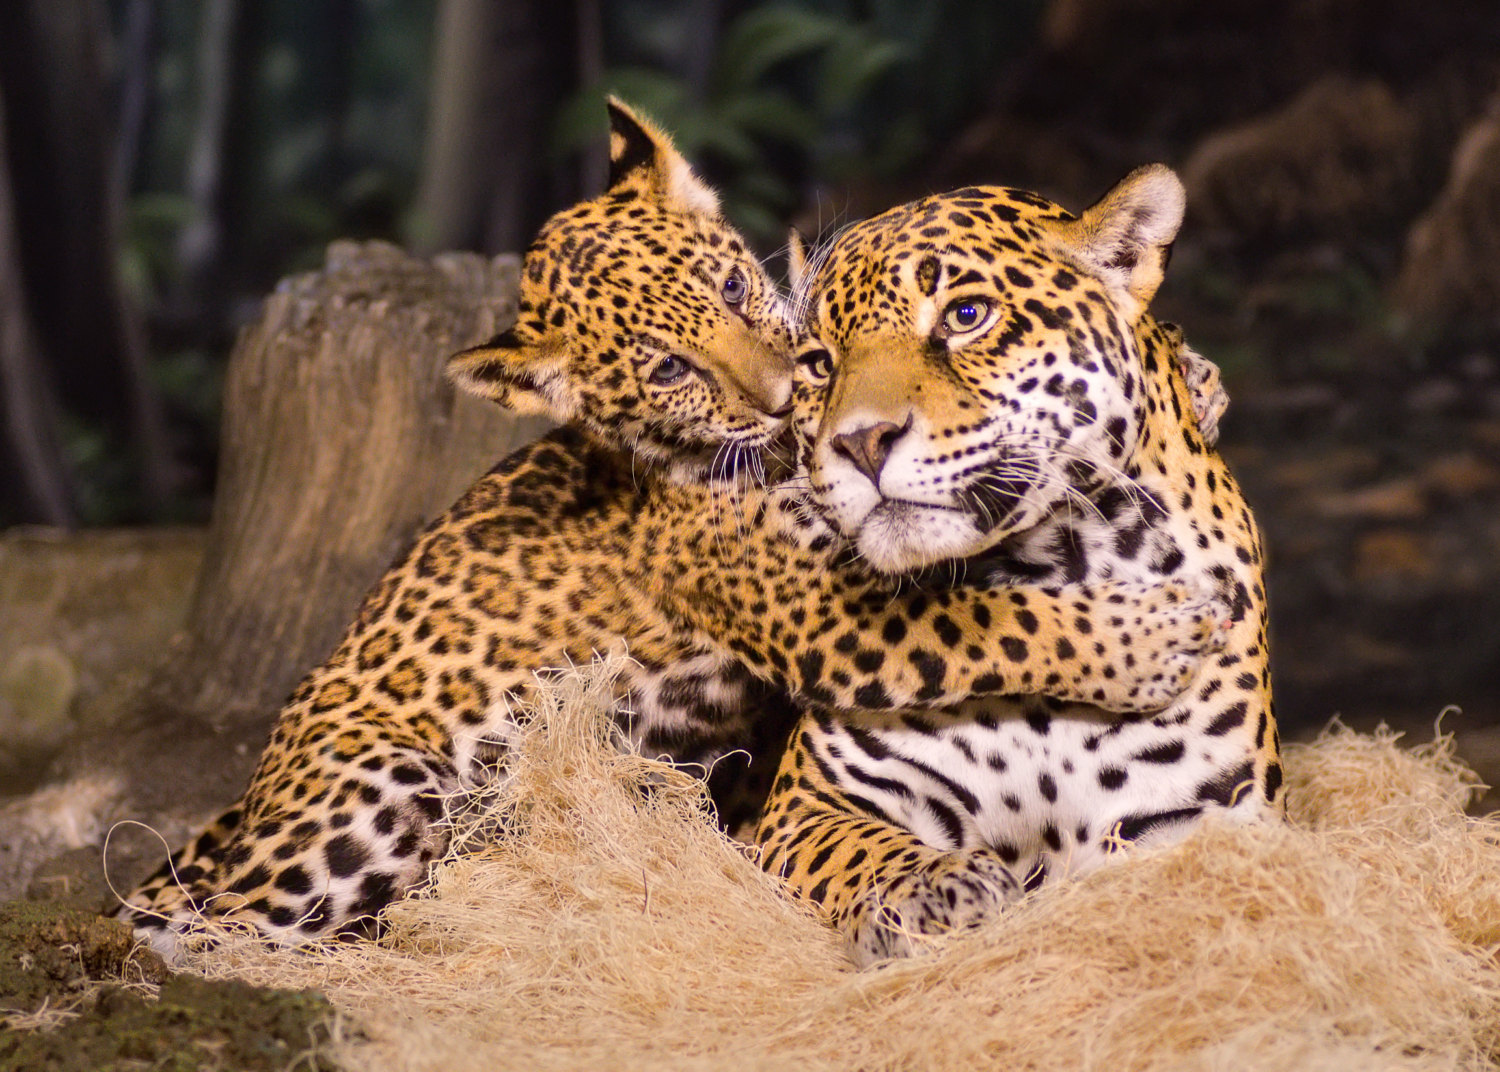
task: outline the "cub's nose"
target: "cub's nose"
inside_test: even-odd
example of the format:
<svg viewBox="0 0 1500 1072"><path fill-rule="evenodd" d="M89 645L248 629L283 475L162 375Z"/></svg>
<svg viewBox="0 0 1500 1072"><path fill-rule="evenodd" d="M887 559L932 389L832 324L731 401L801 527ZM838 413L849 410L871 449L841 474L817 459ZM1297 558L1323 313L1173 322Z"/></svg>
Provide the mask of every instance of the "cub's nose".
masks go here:
<svg viewBox="0 0 1500 1072"><path fill-rule="evenodd" d="M880 474L894 446L911 428L911 420L909 416L907 422L903 426L888 421L872 423L849 432L837 434L832 437L832 449L845 457L878 488Z"/></svg>
<svg viewBox="0 0 1500 1072"><path fill-rule="evenodd" d="M775 418L784 418L791 413L793 402L793 383L789 372L784 376L768 376L755 383L744 385L742 389L745 398L751 405L762 413Z"/></svg>

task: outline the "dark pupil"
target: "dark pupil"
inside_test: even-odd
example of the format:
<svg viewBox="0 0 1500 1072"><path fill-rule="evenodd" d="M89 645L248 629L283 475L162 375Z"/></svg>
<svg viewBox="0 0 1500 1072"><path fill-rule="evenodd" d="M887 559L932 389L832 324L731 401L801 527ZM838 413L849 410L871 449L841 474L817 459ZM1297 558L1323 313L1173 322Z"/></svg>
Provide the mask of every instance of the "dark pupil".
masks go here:
<svg viewBox="0 0 1500 1072"><path fill-rule="evenodd" d="M955 311L955 319L960 327L971 327L979 318L978 308L972 304L966 303L957 307Z"/></svg>
<svg viewBox="0 0 1500 1072"><path fill-rule="evenodd" d="M732 304L737 304L743 299L745 291L745 283L743 278L737 270L729 276L724 285L723 292L725 300Z"/></svg>

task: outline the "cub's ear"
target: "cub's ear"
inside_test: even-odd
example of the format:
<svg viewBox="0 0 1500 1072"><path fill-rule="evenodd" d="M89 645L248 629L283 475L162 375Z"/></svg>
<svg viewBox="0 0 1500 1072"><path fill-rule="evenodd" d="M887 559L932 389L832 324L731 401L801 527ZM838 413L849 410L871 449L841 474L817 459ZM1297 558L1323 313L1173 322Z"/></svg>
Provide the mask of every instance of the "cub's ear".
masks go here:
<svg viewBox="0 0 1500 1072"><path fill-rule="evenodd" d="M608 188L610 192L633 188L645 198L657 201L673 210L717 219L721 215L717 194L696 176L687 162L675 148L667 134L651 121L639 115L617 97L610 96L607 101L611 131L610 140L610 168Z"/></svg>
<svg viewBox="0 0 1500 1072"><path fill-rule="evenodd" d="M459 388L492 401L521 415L540 415L565 423L578 413L579 402L567 379L565 355L553 353L543 347L523 342L512 329L482 345L459 352L448 359L446 370L449 379Z"/></svg>
<svg viewBox="0 0 1500 1072"><path fill-rule="evenodd" d="M1164 165L1154 164L1135 169L1069 226L1071 243L1087 267L1126 299L1126 313L1133 321L1142 314L1162 281L1172 244L1182 223L1186 203L1184 186L1172 170Z"/></svg>

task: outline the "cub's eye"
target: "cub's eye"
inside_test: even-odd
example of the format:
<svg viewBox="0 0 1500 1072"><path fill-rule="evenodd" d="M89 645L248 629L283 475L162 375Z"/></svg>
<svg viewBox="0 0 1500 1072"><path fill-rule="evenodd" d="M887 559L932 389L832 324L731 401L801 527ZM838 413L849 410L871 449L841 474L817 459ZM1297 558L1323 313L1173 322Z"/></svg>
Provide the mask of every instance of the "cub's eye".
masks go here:
<svg viewBox="0 0 1500 1072"><path fill-rule="evenodd" d="M739 306L748 295L748 285L744 274L737 268L732 270L723 283L721 293L724 301L731 307Z"/></svg>
<svg viewBox="0 0 1500 1072"><path fill-rule="evenodd" d="M669 386L683 379L691 371L691 366L683 359L670 355L665 357L654 366L648 376L648 380L653 384L661 386Z"/></svg>
<svg viewBox="0 0 1500 1072"><path fill-rule="evenodd" d="M982 299L974 298L963 298L954 302L945 310L943 318L943 327L950 334L962 334L973 330L984 322L990 310L990 303Z"/></svg>
<svg viewBox="0 0 1500 1072"><path fill-rule="evenodd" d="M806 370L810 378L818 380L825 380L832 376L833 370L833 360L830 352L824 348L817 348L800 353L796 359L799 366Z"/></svg>

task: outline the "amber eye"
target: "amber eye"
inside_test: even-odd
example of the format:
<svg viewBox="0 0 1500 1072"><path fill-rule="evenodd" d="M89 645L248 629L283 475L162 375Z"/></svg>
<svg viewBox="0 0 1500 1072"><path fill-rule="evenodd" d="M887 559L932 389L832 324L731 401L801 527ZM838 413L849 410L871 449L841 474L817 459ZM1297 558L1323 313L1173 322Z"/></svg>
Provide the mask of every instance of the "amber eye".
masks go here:
<svg viewBox="0 0 1500 1072"><path fill-rule="evenodd" d="M798 365L806 369L810 377L817 380L827 380L833 374L833 360L830 352L824 348L818 348L803 352L796 358Z"/></svg>
<svg viewBox="0 0 1500 1072"><path fill-rule="evenodd" d="M732 270L724 282L721 291L724 301L731 307L739 306L745 299L748 293L748 286L745 275L737 268Z"/></svg>
<svg viewBox="0 0 1500 1072"><path fill-rule="evenodd" d="M954 302L945 310L943 318L943 327L950 334L962 334L973 330L983 323L990 310L990 304L982 299L972 298L963 298Z"/></svg>
<svg viewBox="0 0 1500 1072"><path fill-rule="evenodd" d="M669 386L678 382L684 378L691 369L690 365L681 358L669 355L656 364L648 375L648 380L653 384L661 386Z"/></svg>

